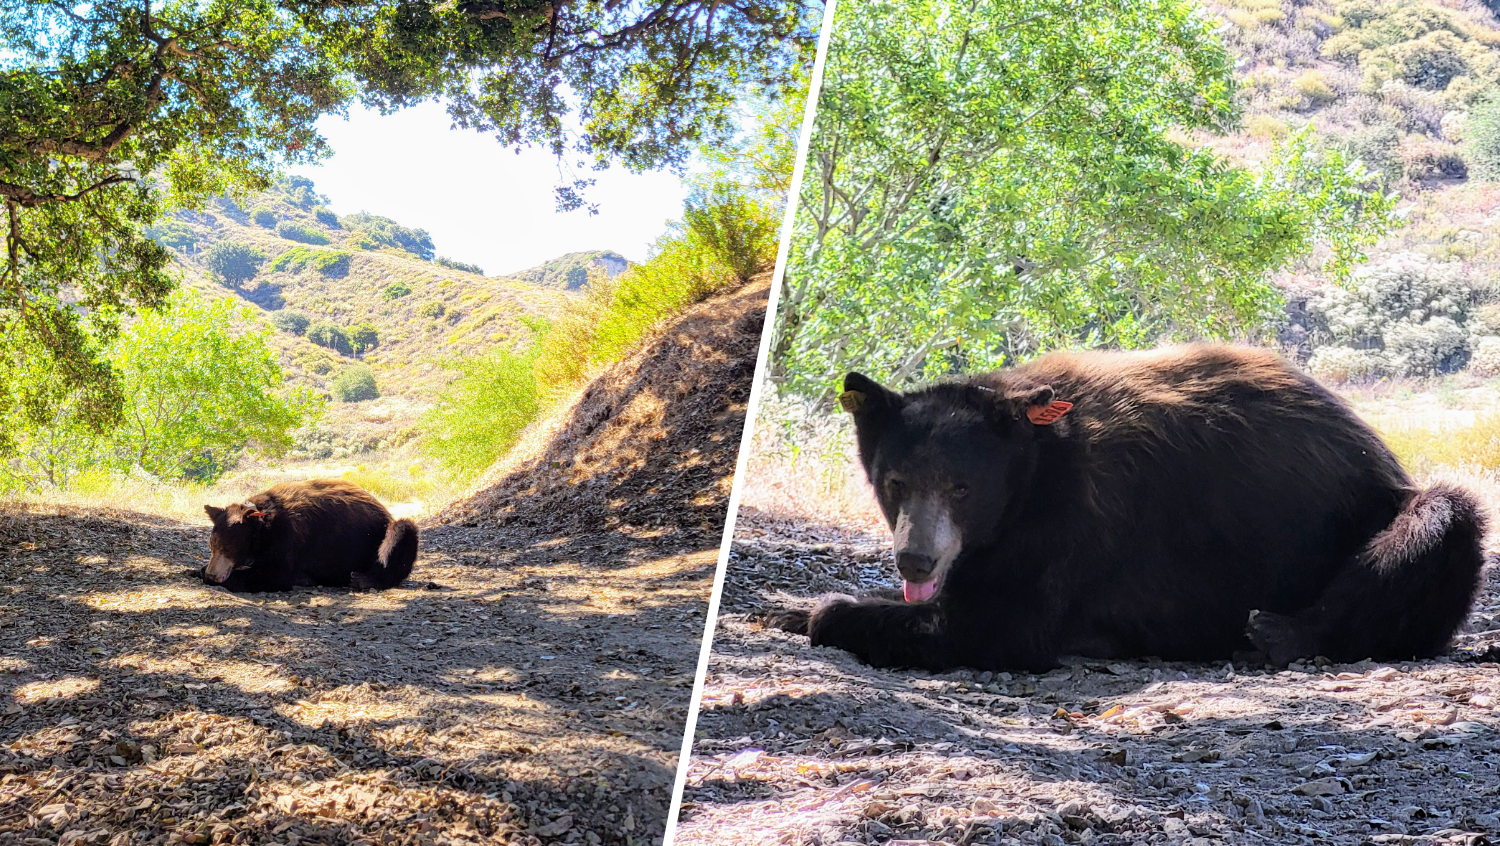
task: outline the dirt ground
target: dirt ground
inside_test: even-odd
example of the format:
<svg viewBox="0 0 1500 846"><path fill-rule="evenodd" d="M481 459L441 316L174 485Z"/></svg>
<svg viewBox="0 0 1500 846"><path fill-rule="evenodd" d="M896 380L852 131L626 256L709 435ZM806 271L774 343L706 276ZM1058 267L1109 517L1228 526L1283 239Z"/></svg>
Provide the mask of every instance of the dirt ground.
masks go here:
<svg viewBox="0 0 1500 846"><path fill-rule="evenodd" d="M661 842L768 287L765 279L697 306L567 403L524 449L463 499L422 524L422 550L411 582L374 594L328 589L236 596L192 578L207 554L207 520L193 524L131 511L31 504L0 507L0 844L563 844L645 846Z"/></svg>
<svg viewBox="0 0 1500 846"><path fill-rule="evenodd" d="M740 509L676 844L992 843L1391 844L1483 844L1500 835L1500 576L1492 565L1470 624L1445 659L1412 664L1300 665L1276 673L1262 668L1080 660L1042 676L964 671L941 674L871 669L840 650L808 647L807 639L755 626L747 615L769 603L793 605L824 592L860 592L893 584L888 536L851 531Z"/></svg>

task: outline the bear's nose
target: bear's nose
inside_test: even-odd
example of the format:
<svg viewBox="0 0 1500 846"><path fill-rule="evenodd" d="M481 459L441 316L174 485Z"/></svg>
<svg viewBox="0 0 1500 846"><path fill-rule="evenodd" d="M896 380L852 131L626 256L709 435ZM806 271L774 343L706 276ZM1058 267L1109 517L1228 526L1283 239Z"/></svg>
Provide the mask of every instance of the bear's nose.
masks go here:
<svg viewBox="0 0 1500 846"><path fill-rule="evenodd" d="M896 557L896 565L901 576L908 581L919 582L927 581L935 568L936 561L933 557L919 553L907 552L899 552Z"/></svg>

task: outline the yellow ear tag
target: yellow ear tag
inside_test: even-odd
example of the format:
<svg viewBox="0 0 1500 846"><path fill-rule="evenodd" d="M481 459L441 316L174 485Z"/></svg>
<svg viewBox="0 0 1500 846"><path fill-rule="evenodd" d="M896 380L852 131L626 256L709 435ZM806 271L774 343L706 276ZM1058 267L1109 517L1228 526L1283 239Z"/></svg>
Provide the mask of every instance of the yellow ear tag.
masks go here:
<svg viewBox="0 0 1500 846"><path fill-rule="evenodd" d="M853 413L857 413L862 407L867 396L862 392L850 390L840 394L838 400L840 405L846 412Z"/></svg>

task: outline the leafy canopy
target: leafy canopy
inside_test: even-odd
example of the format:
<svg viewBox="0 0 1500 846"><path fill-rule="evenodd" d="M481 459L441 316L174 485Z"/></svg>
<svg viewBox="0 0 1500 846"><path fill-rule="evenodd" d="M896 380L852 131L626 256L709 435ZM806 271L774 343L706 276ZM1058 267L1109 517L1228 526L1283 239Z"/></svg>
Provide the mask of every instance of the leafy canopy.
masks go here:
<svg viewBox="0 0 1500 846"><path fill-rule="evenodd" d="M282 455L291 447L294 430L312 420L320 411L319 400L307 390L287 387L275 352L268 343L269 330L255 326L252 309L236 307L230 299L207 300L187 290L172 294L161 309L145 312L111 345L106 358L119 374L125 398L122 425L103 435L90 431L78 414L83 410L75 397L60 392L46 421L16 431L10 457L0 469L0 487L48 484L62 488L81 471L94 467L126 471L138 468L162 479L212 481L230 467L247 448L269 455Z"/></svg>
<svg viewBox="0 0 1500 846"><path fill-rule="evenodd" d="M635 170L683 164L701 141L731 130L730 106L745 90L788 91L788 68L805 63L813 46L818 8L795 0L649 0L643 3L450 0L190 0L158 4L107 0L84 4L0 0L0 115L0 232L0 355L7 365L45 366L46 390L33 380L0 388L0 419L45 420L58 393L76 397L79 419L96 432L120 424L126 401L121 377L103 355L131 311L161 306L174 286L168 250L145 233L169 209L199 207L208 197L264 190L281 165L315 160L327 152L314 121L356 102L390 110L440 96L458 125L491 132L507 146L542 145L582 166L619 162ZM311 188L288 181L285 189L302 208L320 204ZM586 180L576 179L559 193L565 205L579 206ZM366 240L377 245L405 234L377 225ZM431 259L430 241L401 247Z"/></svg>
<svg viewBox="0 0 1500 846"><path fill-rule="evenodd" d="M97 431L120 422L125 388L101 352L118 333L122 316L132 308L161 306L173 287L167 250L144 232L168 206L191 205L238 187L265 187L278 162L310 159L324 150L312 121L347 100L353 90L339 76L339 63L291 16L265 0L174 3L159 7L105 1L81 6L0 0L0 115L0 188L5 246L0 273L0 321L9 347L23 349L50 362L50 375L78 395L80 419ZM0 394L0 417L20 405L41 413L35 392Z"/></svg>
<svg viewBox="0 0 1500 846"><path fill-rule="evenodd" d="M825 395L842 372L853 367L901 382L969 368L985 368L1055 345L1138 345L1169 337L1223 337L1259 324L1275 305L1266 274L1326 243L1336 270L1346 268L1385 222L1392 201L1367 187L1367 177L1338 152L1315 153L1306 136L1295 136L1259 168L1235 166L1186 139L1226 128L1236 120L1231 62L1208 19L1182 0L873 0L840 7L826 69L772 352L771 377L794 390Z"/></svg>

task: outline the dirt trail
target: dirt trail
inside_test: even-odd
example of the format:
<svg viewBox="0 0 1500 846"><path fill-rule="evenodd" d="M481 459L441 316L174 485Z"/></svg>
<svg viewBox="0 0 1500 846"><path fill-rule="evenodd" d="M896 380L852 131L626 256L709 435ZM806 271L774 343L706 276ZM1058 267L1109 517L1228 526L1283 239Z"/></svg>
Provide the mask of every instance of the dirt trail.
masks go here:
<svg viewBox="0 0 1500 846"><path fill-rule="evenodd" d="M0 843L659 844L765 305L766 280L698 305L562 408L530 447L467 498L423 525L423 548L412 583L380 594L306 589L286 594L234 596L191 579L206 551L207 529L130 512L30 506L0 509Z"/></svg>
<svg viewBox="0 0 1500 846"><path fill-rule="evenodd" d="M1446 660L1396 665L1296 666L1286 671L1148 662L1080 661L1042 676L957 672L945 674L871 669L838 650L809 647L805 639L753 626L746 616L768 602L786 603L828 591L857 592L890 585L887 538L780 520L742 508L728 571L677 844L985 843L1092 844L1484 843L1500 829L1500 574L1492 568L1470 625Z"/></svg>

